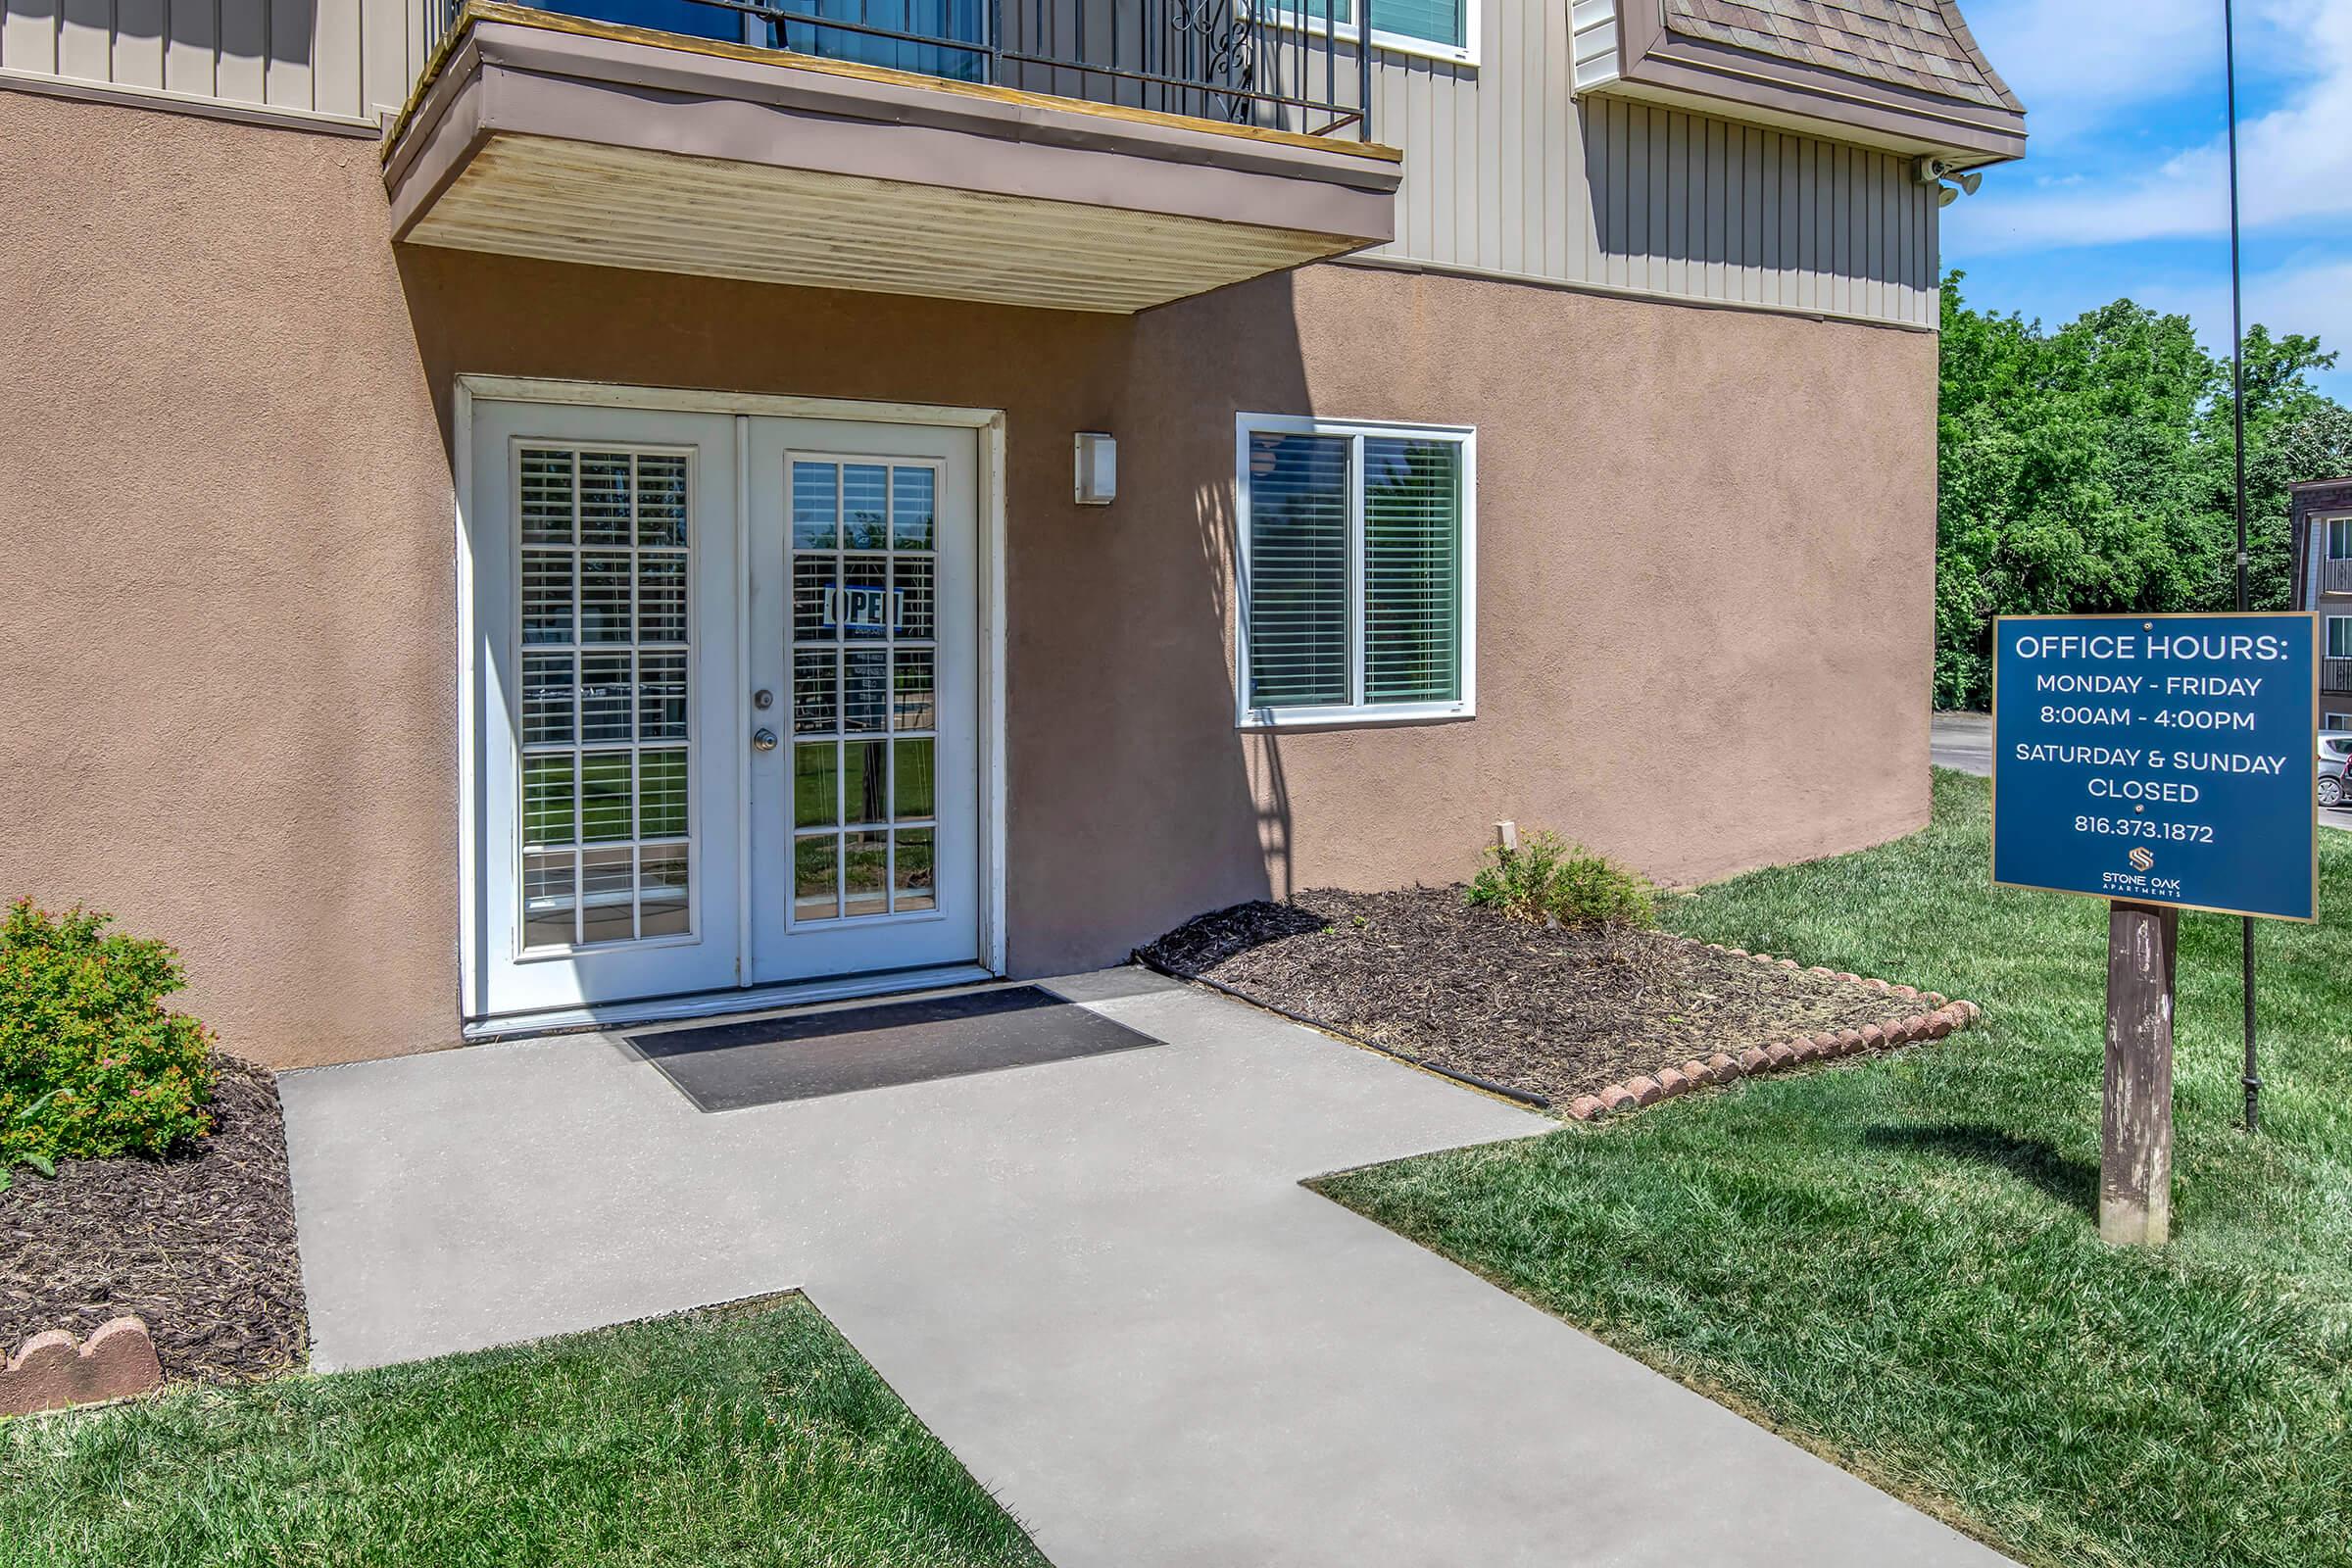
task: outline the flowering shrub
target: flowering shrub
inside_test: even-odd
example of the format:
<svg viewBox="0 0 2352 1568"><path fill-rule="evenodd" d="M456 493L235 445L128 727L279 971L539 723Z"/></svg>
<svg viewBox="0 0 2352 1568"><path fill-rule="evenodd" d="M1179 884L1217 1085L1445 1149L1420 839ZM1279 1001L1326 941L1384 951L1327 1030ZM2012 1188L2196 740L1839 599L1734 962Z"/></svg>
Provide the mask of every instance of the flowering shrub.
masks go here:
<svg viewBox="0 0 2352 1568"><path fill-rule="evenodd" d="M0 922L0 1172L13 1162L162 1153L175 1141L208 1133L214 1073L210 1061L211 1034L195 1018L167 1010L162 1000L184 983L175 952L163 942L105 932L111 917L77 908L54 916L20 898Z"/></svg>

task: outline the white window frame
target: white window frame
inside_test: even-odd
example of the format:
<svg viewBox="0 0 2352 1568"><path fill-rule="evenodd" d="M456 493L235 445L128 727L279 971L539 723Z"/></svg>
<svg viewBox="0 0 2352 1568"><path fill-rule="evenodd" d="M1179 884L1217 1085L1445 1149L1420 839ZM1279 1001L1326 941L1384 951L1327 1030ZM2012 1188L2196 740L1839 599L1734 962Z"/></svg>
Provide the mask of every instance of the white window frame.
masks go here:
<svg viewBox="0 0 2352 1568"><path fill-rule="evenodd" d="M1236 728L1243 730L1389 726L1463 720L1475 717L1476 629L1476 427L1242 413L1236 416L1236 521L1234 647ZM1348 690L1357 699L1349 703L1281 708L1251 707L1249 651L1251 510L1250 437L1259 433L1336 436L1351 439L1347 527ZM1364 528L1363 440L1368 437L1440 440L1456 444L1460 453L1458 654L1459 691L1455 701L1373 704L1361 701L1365 670L1363 579Z"/></svg>
<svg viewBox="0 0 2352 1568"><path fill-rule="evenodd" d="M2352 713L2328 712L2323 715L2321 730L2322 735L2352 732Z"/></svg>
<svg viewBox="0 0 2352 1568"><path fill-rule="evenodd" d="M1373 29L1372 42L1375 51L1416 56L1471 67L1479 66L1483 0L1458 0L1463 9L1463 44L1457 47L1409 35ZM1270 17L1276 26L1319 38L1326 34L1323 23L1306 15L1300 0L1266 0ZM1331 24L1330 35L1340 41L1353 44L1359 40L1359 24L1354 22ZM1366 0L1348 0L1352 17Z"/></svg>
<svg viewBox="0 0 2352 1568"><path fill-rule="evenodd" d="M2338 529L2342 530L2348 543L2352 543L2352 516L2336 515L2319 519L2324 530L2323 543L2324 559L2331 561L2352 559L2352 548L2340 553L2335 548Z"/></svg>
<svg viewBox="0 0 2352 1568"><path fill-rule="evenodd" d="M2323 628L2323 657L2330 659L2341 659L2352 655L2338 655L2333 651L2337 641L2334 626L2340 622L2352 625L2352 615L2329 614L2325 617ZM2347 636L2347 642L2352 644L2352 636Z"/></svg>

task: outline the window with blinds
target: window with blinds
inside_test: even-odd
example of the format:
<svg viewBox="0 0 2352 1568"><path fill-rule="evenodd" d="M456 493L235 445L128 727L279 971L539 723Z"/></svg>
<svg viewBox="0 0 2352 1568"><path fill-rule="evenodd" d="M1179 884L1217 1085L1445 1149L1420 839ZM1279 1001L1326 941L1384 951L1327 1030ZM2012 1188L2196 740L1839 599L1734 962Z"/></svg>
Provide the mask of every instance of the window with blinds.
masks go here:
<svg viewBox="0 0 2352 1568"><path fill-rule="evenodd" d="M1247 416L1240 422L1241 568L1240 721L1252 725L1467 716L1471 710L1469 615L1473 432Z"/></svg>
<svg viewBox="0 0 2352 1568"><path fill-rule="evenodd" d="M1376 41L1407 49L1424 44L1449 55L1465 55L1470 51L1475 0L1286 0L1281 13L1283 20L1314 33L1333 26L1343 37L1354 33L1359 4L1368 10Z"/></svg>

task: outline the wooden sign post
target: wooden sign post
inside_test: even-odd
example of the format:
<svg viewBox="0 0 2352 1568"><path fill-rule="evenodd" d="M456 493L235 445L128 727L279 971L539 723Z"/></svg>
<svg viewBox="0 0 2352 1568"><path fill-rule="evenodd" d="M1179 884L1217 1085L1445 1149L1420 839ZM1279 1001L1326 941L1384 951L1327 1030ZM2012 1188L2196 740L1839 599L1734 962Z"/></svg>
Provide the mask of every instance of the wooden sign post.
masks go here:
<svg viewBox="0 0 2352 1568"><path fill-rule="evenodd" d="M2317 825L2307 760L2317 726L2319 657L2314 615L2299 613L1997 617L1994 627L1992 883L2101 898L2110 905L2099 1234L2113 1245L2162 1246L2170 1236L2176 945L2183 908L2309 922L2317 918ZM2246 1011L2249 1042L2254 1008L2248 948Z"/></svg>
<svg viewBox="0 0 2352 1568"><path fill-rule="evenodd" d="M2160 1246L2168 1241L2171 1169L2176 954L2180 912L2177 907L2115 901L2111 905L2108 962L2099 1231L2110 1244Z"/></svg>

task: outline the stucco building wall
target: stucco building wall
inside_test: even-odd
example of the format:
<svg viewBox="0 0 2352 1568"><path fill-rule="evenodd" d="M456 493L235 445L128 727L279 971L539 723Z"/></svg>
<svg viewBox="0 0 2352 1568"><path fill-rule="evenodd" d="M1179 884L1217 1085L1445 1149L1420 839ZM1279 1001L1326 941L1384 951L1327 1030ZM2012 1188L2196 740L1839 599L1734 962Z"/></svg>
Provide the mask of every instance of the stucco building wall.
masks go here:
<svg viewBox="0 0 2352 1568"><path fill-rule="evenodd" d="M29 199L0 263L0 342L20 373L0 385L0 545L18 564L0 592L15 808L0 830L0 888L96 904L184 948L196 1007L236 1051L280 1065L425 1050L457 1040L454 528L447 429L453 376L480 372L1004 408L1007 412L1008 927L1015 973L1115 961L1136 942L1214 904L1325 883L1377 887L1464 876L1497 818L1559 828L1676 882L1881 840L1925 820L1934 516L1932 334L1350 267L1314 267L1128 319L801 290L389 246L369 143L0 92L4 178ZM1478 424L1478 718L1434 726L1250 734L1234 730L1231 649L1234 415L1242 411ZM1069 432L1093 427L1119 435L1122 497L1107 511L1071 503Z"/></svg>

